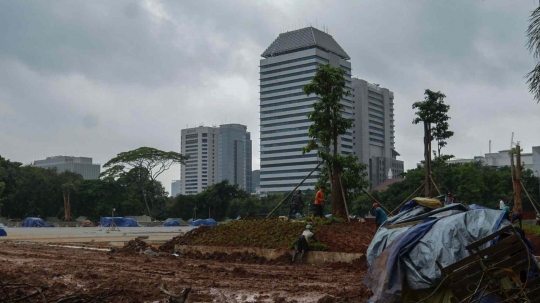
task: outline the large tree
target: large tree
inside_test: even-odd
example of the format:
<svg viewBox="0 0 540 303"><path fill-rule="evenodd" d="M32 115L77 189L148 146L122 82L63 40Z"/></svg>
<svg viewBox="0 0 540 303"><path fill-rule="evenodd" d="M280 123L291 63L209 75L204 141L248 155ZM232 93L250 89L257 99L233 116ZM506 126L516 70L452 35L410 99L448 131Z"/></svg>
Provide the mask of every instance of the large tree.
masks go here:
<svg viewBox="0 0 540 303"><path fill-rule="evenodd" d="M531 13L529 26L527 30L528 43L527 46L529 50L533 55L537 62L533 70L527 74L527 83L529 86L529 91L533 94L535 99L540 103L540 36L540 6Z"/></svg>
<svg viewBox="0 0 540 303"><path fill-rule="evenodd" d="M126 152L119 153L116 157L108 161L103 167L108 169L100 175L105 178L111 178L115 179L124 175L128 172L135 173L138 177L139 189L143 195L143 199L149 215L153 215L148 199L154 209L154 197L148 194L148 192L145 188L145 182L149 179L154 187L158 186L157 177L170 168L174 164L184 164L188 157L173 151L167 152L148 147L142 147L137 149Z"/></svg>
<svg viewBox="0 0 540 303"><path fill-rule="evenodd" d="M431 197L435 195L431 177L432 167L432 141L437 140L437 155L441 159L441 149L447 144L446 140L452 136L453 132L448 130L449 126L448 122L449 118L448 113L450 106L444 103L445 95L440 92L436 92L426 89L425 94L425 100L413 103L412 108L418 110L414 113L417 117L413 120L413 124L417 124L422 123L424 130L424 156L425 180L425 197Z"/></svg>
<svg viewBox="0 0 540 303"><path fill-rule="evenodd" d="M332 212L333 216L342 217L346 216L345 206L342 192L340 184L340 176L344 168L339 159L338 149L339 143L339 136L344 135L347 129L352 128L353 120L345 118L342 114L344 107L341 102L342 97L349 96L350 92L346 90L345 71L338 67L334 67L328 64L318 66L316 74L312 82L304 86L303 90L308 95L315 94L321 99L313 104L314 110L308 114L308 118L313 122L309 129L309 135L310 139L307 145L303 150L304 153L317 150L320 157L327 162L328 171L331 187L331 192Z"/></svg>

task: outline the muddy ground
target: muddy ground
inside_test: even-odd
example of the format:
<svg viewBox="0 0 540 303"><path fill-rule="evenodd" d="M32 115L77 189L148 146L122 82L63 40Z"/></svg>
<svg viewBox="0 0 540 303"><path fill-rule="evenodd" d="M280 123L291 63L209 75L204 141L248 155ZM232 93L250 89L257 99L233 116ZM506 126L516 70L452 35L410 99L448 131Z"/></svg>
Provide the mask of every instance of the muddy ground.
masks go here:
<svg viewBox="0 0 540 303"><path fill-rule="evenodd" d="M164 302L168 298L157 289L162 283L166 283L170 291L179 292L190 285L192 289L188 302L307 302L365 302L369 296L369 292L361 283L366 272L362 265L342 265L336 264L327 266L291 265L286 262L256 264L240 259L234 261L202 260L190 258L174 257L165 253L160 256L148 256L143 254L111 253L106 252L35 245L23 245L12 243L0 243L0 281L4 283L27 283L35 286L47 284L51 287L43 292L48 302L53 301L60 297L76 293L95 295L104 293L117 294L118 298L111 298L115 302ZM38 296L31 302L43 302L42 297ZM0 302L5 298L3 292L0 288ZM114 288L114 292L107 291Z"/></svg>

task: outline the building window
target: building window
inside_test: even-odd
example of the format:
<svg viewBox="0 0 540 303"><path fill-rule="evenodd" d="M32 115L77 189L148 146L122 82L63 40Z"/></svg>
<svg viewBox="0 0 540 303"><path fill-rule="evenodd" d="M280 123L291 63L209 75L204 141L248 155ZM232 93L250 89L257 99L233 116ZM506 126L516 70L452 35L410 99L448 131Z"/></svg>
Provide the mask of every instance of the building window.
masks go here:
<svg viewBox="0 0 540 303"><path fill-rule="evenodd" d="M207 137L208 134L207 133L203 133L202 136L203 137Z"/></svg>

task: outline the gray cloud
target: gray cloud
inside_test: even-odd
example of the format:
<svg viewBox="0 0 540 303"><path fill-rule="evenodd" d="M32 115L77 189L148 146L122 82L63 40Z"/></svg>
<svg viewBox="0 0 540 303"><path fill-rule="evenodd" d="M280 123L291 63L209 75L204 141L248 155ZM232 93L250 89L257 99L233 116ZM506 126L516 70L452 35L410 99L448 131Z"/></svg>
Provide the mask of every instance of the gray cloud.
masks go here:
<svg viewBox="0 0 540 303"><path fill-rule="evenodd" d="M540 108L528 93L523 77L535 63L525 48L525 32L529 12L537 6L534 2L484 1L364 1L335 3L330 1L169 1L143 0L139 1L68 1L47 3L36 1L0 1L0 156L27 163L37 158L66 153L90 156L102 164L117 153L142 146L150 146L167 150L179 150L179 129L204 123L208 125L232 122L246 124L253 135L255 155L259 152L258 90L259 56L280 32L310 25L327 26L334 37L351 56L354 75L394 90L396 103L396 146L409 168L422 158L422 129L411 124L414 114L410 104L423 98L423 90L428 88L444 92L451 107L451 127L457 134L450 142L447 152L464 158L486 152L489 139L493 140L494 150L507 148L512 130L527 150L538 142ZM167 187L170 180L180 178L177 166L161 178ZM258 167L259 160L254 158L254 167Z"/></svg>

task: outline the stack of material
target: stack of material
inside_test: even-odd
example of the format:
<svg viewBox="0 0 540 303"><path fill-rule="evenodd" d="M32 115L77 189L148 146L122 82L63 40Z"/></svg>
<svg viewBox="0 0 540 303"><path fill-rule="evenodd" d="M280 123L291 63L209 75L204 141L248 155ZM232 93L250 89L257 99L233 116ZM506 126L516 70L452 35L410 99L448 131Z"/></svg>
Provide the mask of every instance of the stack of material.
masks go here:
<svg viewBox="0 0 540 303"><path fill-rule="evenodd" d="M421 198L416 198L406 204L397 215L389 219L378 231L370 245L367 252L367 258L369 269L364 282L373 292L370 302L402 302L417 301L429 297L443 280L443 275L437 264L437 260L442 267L448 266L469 256L468 245L488 236L510 224L507 213L498 210L484 209L473 210L463 204L452 204L445 206L439 203ZM449 302L452 293L447 285L437 289L436 293L424 302ZM487 247L491 243L486 243L483 248Z"/></svg>

